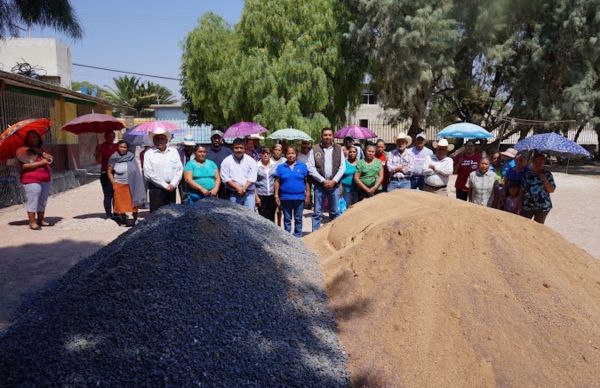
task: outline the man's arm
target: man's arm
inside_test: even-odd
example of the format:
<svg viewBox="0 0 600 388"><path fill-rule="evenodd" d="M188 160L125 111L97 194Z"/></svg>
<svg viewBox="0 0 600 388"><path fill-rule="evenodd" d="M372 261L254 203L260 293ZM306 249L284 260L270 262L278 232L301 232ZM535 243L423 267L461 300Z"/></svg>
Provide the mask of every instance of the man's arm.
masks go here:
<svg viewBox="0 0 600 388"><path fill-rule="evenodd" d="M314 150L311 149L309 153L307 165L310 176L311 176L320 183L323 183L326 179L317 171L316 166L314 154Z"/></svg>
<svg viewBox="0 0 600 388"><path fill-rule="evenodd" d="M342 148L340 150L341 157L340 162L341 160L340 165L337 172L334 176L332 180L335 181L335 184L338 184L341 180L346 168L345 161Z"/></svg>
<svg viewBox="0 0 600 388"><path fill-rule="evenodd" d="M445 176L449 176L453 174L453 160L449 158L446 158L446 159L436 164L435 171L436 171L438 175Z"/></svg>
<svg viewBox="0 0 600 388"><path fill-rule="evenodd" d="M170 185L174 188L178 186L182 178L183 168L183 166L180 158L179 157L179 153L172 153L172 158L177 161L173 179L171 181Z"/></svg>

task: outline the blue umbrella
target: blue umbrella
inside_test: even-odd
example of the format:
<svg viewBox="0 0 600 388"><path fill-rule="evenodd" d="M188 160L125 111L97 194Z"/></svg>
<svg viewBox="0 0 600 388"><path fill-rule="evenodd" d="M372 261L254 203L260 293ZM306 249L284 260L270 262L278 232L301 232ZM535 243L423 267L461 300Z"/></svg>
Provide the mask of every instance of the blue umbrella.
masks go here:
<svg viewBox="0 0 600 388"><path fill-rule="evenodd" d="M591 154L578 144L561 135L554 133L545 133L528 137L518 142L514 147L518 151L536 151L566 158L591 158Z"/></svg>
<svg viewBox="0 0 600 388"><path fill-rule="evenodd" d="M494 137L490 132L479 126L474 124L463 122L450 125L445 128L437 134L437 138L453 138L476 139L486 139Z"/></svg>
<svg viewBox="0 0 600 388"><path fill-rule="evenodd" d="M126 131L123 138L129 145L134 146L139 146L150 145L145 142L145 135L137 133L132 133L132 130L136 127L134 127L126 130Z"/></svg>

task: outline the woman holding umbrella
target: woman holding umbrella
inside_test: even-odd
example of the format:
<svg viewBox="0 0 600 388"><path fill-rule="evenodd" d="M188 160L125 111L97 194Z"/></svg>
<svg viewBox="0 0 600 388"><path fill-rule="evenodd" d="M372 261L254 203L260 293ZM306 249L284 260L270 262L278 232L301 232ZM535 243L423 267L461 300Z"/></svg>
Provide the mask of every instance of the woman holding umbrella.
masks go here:
<svg viewBox="0 0 600 388"><path fill-rule="evenodd" d="M109 158L107 165L107 176L112 186L114 193L114 212L118 217L119 224L123 226L127 226L127 219L126 213L131 212L133 215L133 227L136 223L138 215L138 208L144 205L146 201L146 192L142 176L135 159L135 155L129 151L127 144L123 139L116 144L117 151Z"/></svg>
<svg viewBox="0 0 600 388"><path fill-rule="evenodd" d="M42 226L50 226L45 220L45 210L50 192L51 188L51 172L50 165L53 160L53 156L47 153L42 147L42 140L38 132L31 130L26 135L24 142L25 146L18 149L16 153L18 159L22 164L21 182L24 188L27 202L26 206L28 217L29 227L33 230L40 230Z"/></svg>
<svg viewBox="0 0 600 388"><path fill-rule="evenodd" d="M545 169L546 157L542 154L536 154L533 159L530 170L526 172L521 183L522 201L522 210L521 215L529 219L533 219L540 224L544 224L546 218L552 207L552 202L550 196L555 190L556 186L551 172Z"/></svg>

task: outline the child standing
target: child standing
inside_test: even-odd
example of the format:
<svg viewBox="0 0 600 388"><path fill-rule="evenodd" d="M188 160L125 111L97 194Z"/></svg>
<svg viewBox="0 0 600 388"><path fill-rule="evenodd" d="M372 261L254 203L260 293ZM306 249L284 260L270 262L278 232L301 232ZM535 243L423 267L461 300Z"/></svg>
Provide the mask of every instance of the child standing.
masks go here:
<svg viewBox="0 0 600 388"><path fill-rule="evenodd" d="M508 188L508 192L509 196L505 200L504 206L504 210L518 215L521 211L521 204L520 187L518 182L511 182Z"/></svg>

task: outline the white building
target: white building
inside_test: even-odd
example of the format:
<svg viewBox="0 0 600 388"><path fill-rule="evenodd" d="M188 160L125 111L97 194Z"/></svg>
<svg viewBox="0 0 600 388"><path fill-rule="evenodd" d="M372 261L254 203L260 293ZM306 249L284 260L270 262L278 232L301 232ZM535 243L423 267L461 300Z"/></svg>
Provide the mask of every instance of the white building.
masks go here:
<svg viewBox="0 0 600 388"><path fill-rule="evenodd" d="M69 47L63 43L53 38L12 38L4 40L0 40L0 70L11 72L12 68L19 63L28 63L34 70L38 76L39 80L55 84L70 89L72 78L72 64L71 51Z"/></svg>

